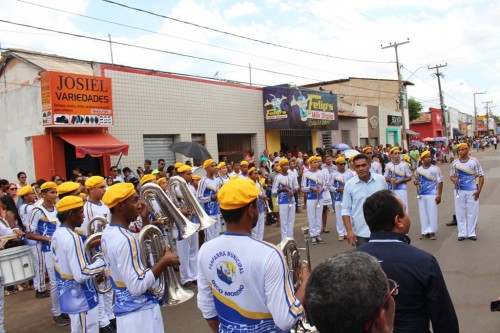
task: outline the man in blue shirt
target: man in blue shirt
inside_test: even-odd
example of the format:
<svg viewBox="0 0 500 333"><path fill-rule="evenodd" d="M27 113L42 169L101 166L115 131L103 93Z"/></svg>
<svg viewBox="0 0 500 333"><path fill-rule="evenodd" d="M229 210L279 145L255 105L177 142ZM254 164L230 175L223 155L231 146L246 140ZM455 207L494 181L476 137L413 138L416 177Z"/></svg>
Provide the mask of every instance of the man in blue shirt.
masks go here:
<svg viewBox="0 0 500 333"><path fill-rule="evenodd" d="M400 287L398 295L395 299L396 303L396 309L394 325L394 332L409 332L430 333L429 322L431 322L433 333L452 333L459 332L458 320L440 268L436 259L428 253L410 245L410 240L406 235L409 231L411 223L403 202L390 191L386 190L375 193L367 198L363 206L364 215L371 232L369 243L360 246L357 250L366 252L378 258L388 278L397 281Z"/></svg>
<svg viewBox="0 0 500 333"><path fill-rule="evenodd" d="M344 188L342 203L342 217L347 233L347 239L350 245L357 246L367 242L370 236L370 231L366 223L363 213L363 204L368 196L378 191L386 189L386 180L382 175L370 172L371 165L366 155L362 154L358 154L353 160L354 165L357 175L350 179L346 184Z"/></svg>

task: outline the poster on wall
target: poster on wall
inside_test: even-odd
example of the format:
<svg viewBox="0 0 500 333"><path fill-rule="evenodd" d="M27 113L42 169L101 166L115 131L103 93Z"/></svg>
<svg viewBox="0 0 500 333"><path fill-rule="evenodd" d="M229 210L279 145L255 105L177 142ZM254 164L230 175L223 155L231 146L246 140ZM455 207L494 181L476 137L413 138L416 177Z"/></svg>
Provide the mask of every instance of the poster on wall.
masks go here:
<svg viewBox="0 0 500 333"><path fill-rule="evenodd" d="M326 131L329 130L338 130L338 119L337 96L332 94L314 90L287 86L275 86L263 88L263 104L265 127L266 130L299 129L302 130L306 129Z"/></svg>
<svg viewBox="0 0 500 333"><path fill-rule="evenodd" d="M113 126L113 115L111 82L110 78L83 75L77 74L47 71L40 74L41 84L42 114L42 121L44 126L49 127L109 127Z"/></svg>

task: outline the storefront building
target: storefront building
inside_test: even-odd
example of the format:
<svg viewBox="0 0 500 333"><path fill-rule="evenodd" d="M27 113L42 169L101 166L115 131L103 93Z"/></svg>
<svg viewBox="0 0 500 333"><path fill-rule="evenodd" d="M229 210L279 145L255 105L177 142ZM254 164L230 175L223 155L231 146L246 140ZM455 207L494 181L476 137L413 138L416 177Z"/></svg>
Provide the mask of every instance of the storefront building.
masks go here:
<svg viewBox="0 0 500 333"><path fill-rule="evenodd" d="M410 122L410 129L415 132L419 133L421 139L426 138L444 137L443 130L443 117L441 109L433 108L429 108L429 112L422 112L418 118Z"/></svg>

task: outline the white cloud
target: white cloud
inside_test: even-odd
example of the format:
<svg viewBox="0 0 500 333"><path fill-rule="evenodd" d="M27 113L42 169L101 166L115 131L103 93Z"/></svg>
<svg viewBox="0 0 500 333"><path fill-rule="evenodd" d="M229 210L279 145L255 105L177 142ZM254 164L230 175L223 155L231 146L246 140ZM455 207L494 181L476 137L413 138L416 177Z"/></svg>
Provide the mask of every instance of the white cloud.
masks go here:
<svg viewBox="0 0 500 333"><path fill-rule="evenodd" d="M249 15L256 14L260 12L260 10L255 3L249 2L245 2L241 3L237 3L233 5L229 8L223 11L224 17L228 19L232 19Z"/></svg>

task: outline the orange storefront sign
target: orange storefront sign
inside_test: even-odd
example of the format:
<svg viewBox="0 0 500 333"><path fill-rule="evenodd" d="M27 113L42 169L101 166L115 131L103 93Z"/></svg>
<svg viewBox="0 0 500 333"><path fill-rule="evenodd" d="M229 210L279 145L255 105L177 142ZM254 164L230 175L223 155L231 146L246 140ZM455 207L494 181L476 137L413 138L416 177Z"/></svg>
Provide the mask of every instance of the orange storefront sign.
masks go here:
<svg viewBox="0 0 500 333"><path fill-rule="evenodd" d="M112 91L110 78L75 74L68 73L47 71L40 74L41 83L42 111L43 125L49 127L108 127L113 126Z"/></svg>

